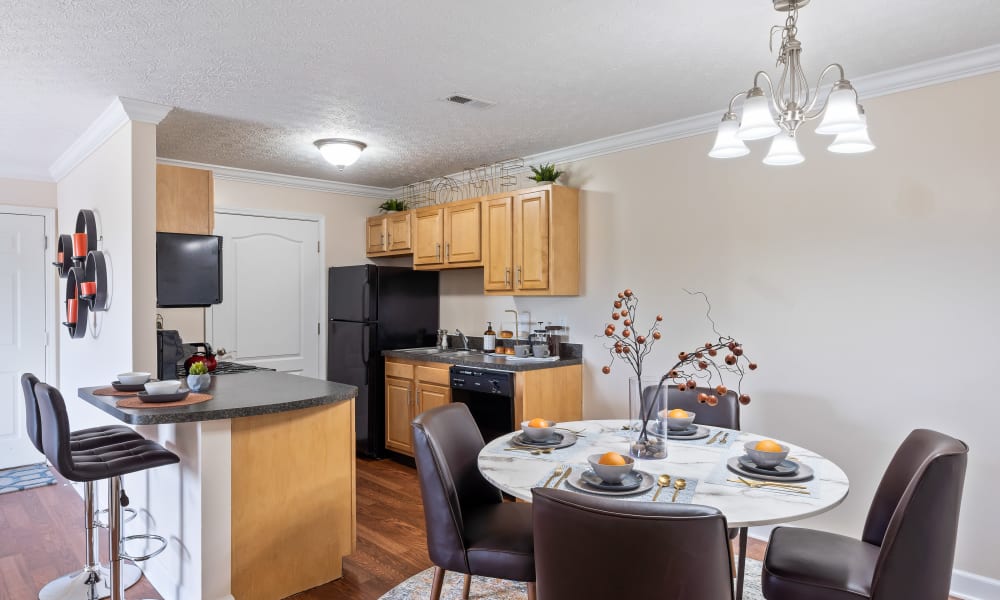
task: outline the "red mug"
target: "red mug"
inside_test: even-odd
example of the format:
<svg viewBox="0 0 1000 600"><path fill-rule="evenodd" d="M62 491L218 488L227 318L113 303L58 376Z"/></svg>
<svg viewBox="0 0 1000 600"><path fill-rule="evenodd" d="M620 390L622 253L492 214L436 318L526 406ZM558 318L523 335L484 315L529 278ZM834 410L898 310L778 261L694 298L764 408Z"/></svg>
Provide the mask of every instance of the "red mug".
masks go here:
<svg viewBox="0 0 1000 600"><path fill-rule="evenodd" d="M64 261L64 253L62 252L58 252L57 255L57 262L59 263L63 263Z"/></svg>
<svg viewBox="0 0 1000 600"><path fill-rule="evenodd" d="M92 296L96 295L97 287L96 282L90 281L84 281L80 283L80 294L84 296Z"/></svg>
<svg viewBox="0 0 1000 600"><path fill-rule="evenodd" d="M67 322L73 324L77 323L77 308L78 300L74 299L69 299L66 301L67 307Z"/></svg>
<svg viewBox="0 0 1000 600"><path fill-rule="evenodd" d="M84 257L88 254L87 233L75 233L72 235L73 245L73 253L74 257Z"/></svg>

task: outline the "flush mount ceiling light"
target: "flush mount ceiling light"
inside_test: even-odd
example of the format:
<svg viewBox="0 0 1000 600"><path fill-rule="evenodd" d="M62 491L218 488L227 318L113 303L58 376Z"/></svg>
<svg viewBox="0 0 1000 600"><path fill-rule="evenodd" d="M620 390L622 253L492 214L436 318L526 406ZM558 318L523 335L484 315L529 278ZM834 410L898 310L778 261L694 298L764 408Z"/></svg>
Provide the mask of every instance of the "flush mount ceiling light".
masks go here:
<svg viewBox="0 0 1000 600"><path fill-rule="evenodd" d="M322 155L327 161L341 170L357 161L363 150L367 147L365 143L354 140L339 138L328 138L314 141L314 145L318 148Z"/></svg>
<svg viewBox="0 0 1000 600"><path fill-rule="evenodd" d="M810 0L772 0L775 10L788 13L784 26L772 27L772 36L780 29L781 39L777 62L783 69L776 88L766 71L757 71L752 88L733 97L719 127L714 145L708 156L715 158L733 158L750 154L744 141L774 138L769 152L763 162L768 165L793 165L802 163L804 158L798 149L796 134L802 123L823 117L816 129L816 134L837 136L828 149L837 153L856 153L872 151L875 147L868 136L866 116L858 101L857 92L845 77L844 68L836 63L827 66L821 73L815 89L811 88L800 61L802 46L796 37L798 9L808 4ZM834 70L840 74L822 105L817 106L825 77ZM735 104L742 97L742 115L736 113ZM767 85L767 93L759 86L762 79Z"/></svg>

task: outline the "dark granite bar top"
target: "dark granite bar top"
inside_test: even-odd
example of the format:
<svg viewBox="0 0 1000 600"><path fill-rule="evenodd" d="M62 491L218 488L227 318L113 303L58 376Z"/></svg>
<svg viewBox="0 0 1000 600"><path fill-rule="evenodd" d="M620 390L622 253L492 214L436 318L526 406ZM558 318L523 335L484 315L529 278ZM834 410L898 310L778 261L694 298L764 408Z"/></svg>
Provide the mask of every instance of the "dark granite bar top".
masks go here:
<svg viewBox="0 0 1000 600"><path fill-rule="evenodd" d="M455 365L484 368L502 371L519 372L562 367L582 364L582 345L564 343L561 347L559 360L525 360L509 359L502 355L490 354L485 354L480 351L465 353L454 348L438 352L423 353L423 351L387 350L382 352L382 356L424 362L445 363ZM470 347L476 348L478 344L470 337Z"/></svg>
<svg viewBox="0 0 1000 600"><path fill-rule="evenodd" d="M266 371L255 371L214 376L211 388L206 392L213 396L212 400L188 406L132 409L134 408L117 408L116 403L121 397L93 395L93 390L110 385L79 388L78 393L79 397L121 421L136 425L193 422L256 416L338 403L356 397L358 389L353 386L289 374Z"/></svg>

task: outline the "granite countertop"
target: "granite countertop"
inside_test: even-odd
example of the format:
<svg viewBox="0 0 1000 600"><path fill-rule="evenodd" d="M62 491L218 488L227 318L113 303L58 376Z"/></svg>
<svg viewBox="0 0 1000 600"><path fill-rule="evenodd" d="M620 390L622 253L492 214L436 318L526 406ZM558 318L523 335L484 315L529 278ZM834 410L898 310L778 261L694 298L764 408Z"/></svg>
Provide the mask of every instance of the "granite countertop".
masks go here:
<svg viewBox="0 0 1000 600"><path fill-rule="evenodd" d="M575 352L562 352L559 360L509 360L504 356L492 354L485 354L480 351L473 352L468 354L458 353L453 349L430 354L403 350L388 350L381 352L384 357L404 359L420 362L444 363L455 365L490 369L499 371L520 372L569 366L583 364L582 354ZM563 344L564 348L575 345Z"/></svg>
<svg viewBox="0 0 1000 600"><path fill-rule="evenodd" d="M356 397L358 389L354 386L290 374L267 371L255 371L214 376L211 388L206 392L213 396L212 400L187 406L148 408L118 408L116 404L120 397L93 395L93 391L111 384L79 388L78 395L82 399L114 417L129 424L137 425L191 422L248 417L339 403Z"/></svg>

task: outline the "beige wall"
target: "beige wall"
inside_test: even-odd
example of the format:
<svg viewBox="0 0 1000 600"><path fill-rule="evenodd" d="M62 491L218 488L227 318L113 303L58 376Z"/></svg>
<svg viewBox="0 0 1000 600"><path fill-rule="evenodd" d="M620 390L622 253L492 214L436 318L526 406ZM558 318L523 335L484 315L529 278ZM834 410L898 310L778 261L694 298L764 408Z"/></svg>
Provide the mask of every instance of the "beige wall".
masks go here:
<svg viewBox="0 0 1000 600"><path fill-rule="evenodd" d="M132 370L155 371L154 307L154 282L151 278L155 208L149 209L149 204L155 189L155 177L150 177L150 165L155 164L155 126L130 122L123 126L57 184L59 233L73 232L78 211L83 208L94 210L101 239L97 247L108 257L112 300L108 312L92 313L87 335L81 339L71 339L64 327L60 334L60 387L66 397L74 429L116 421L95 408L76 399L76 388L112 381L117 373ZM66 280L60 280L59 298L64 298Z"/></svg>
<svg viewBox="0 0 1000 600"><path fill-rule="evenodd" d="M358 264L369 262L365 255L365 218L376 213L381 200L370 198L281 186L220 179L214 181L214 195L216 208L234 208L318 215L325 217L325 263L327 267ZM184 341L199 341L204 339L204 308L186 309L160 309L166 329L178 329Z"/></svg>
<svg viewBox="0 0 1000 600"><path fill-rule="evenodd" d="M712 337L699 300L684 293L682 287L709 293L720 330L738 337L761 366L745 383L754 400L744 413L745 429L793 441L826 454L847 470L853 491L842 507L807 524L858 536L878 479L898 444L915 427L930 427L958 436L971 446L956 568L1000 579L993 506L998 488L993 478L1000 469L1000 406L992 396L994 340L1000 339L998 260L1000 256L1000 179L995 144L1000 135L994 107L1000 92L1000 73L866 101L876 153L844 157L824 151L831 138L804 132L802 140L807 162L799 167L768 167L761 164L767 143L752 143L752 156L726 162L706 157L713 137L705 135L569 164L568 184L582 189L583 294L579 297L546 299L483 298L481 270L443 273L442 326L480 332L489 318L496 324L505 308L529 309L534 320L567 318L575 341L585 344L585 416L620 417L625 413L627 368L618 363L610 377L599 374L607 358L599 339L616 291L628 286L640 293L643 322L658 311L666 316L665 338L647 364L661 372L675 353Z"/></svg>
<svg viewBox="0 0 1000 600"><path fill-rule="evenodd" d="M0 205L10 205L26 207L53 208L57 207L56 190L56 183L42 182L14 179L0 178Z"/></svg>

